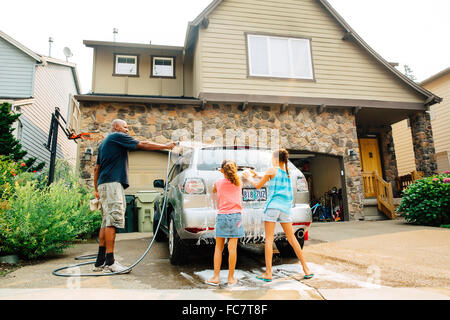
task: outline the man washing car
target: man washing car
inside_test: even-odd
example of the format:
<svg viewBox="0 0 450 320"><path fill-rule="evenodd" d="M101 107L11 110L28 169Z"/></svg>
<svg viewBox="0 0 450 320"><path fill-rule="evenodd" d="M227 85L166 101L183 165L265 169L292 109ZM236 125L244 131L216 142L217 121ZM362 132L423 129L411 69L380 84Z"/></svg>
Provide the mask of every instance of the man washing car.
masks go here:
<svg viewBox="0 0 450 320"><path fill-rule="evenodd" d="M128 135L128 126L125 120L116 119L112 122L110 134L103 140L98 149L98 154L97 163L94 172L95 197L101 201L102 223L99 236L99 250L93 271L98 272L102 271L105 273L122 272L127 269L114 259L114 248L116 232L116 228L124 228L125 224L125 219L126 203L124 190L129 187L128 174L128 150L136 150L151 151L164 149L171 150L175 147L175 143L171 142L167 144L159 144L148 141L139 141Z"/></svg>

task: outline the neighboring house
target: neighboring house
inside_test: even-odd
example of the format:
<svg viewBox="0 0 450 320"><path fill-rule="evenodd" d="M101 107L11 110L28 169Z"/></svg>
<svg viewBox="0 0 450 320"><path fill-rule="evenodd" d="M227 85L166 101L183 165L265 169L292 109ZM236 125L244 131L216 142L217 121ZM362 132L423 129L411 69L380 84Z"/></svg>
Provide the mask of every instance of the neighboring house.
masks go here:
<svg viewBox="0 0 450 320"><path fill-rule="evenodd" d="M441 103L431 106L429 114L434 138L436 157L438 168L437 172L442 173L450 170L450 67L419 83L425 88L437 94L444 99ZM393 125L394 141L397 154L397 162L399 175L403 175L408 174L412 171L416 170L416 166L414 154L413 143L408 121L405 120Z"/></svg>
<svg viewBox="0 0 450 320"><path fill-rule="evenodd" d="M123 118L129 123L130 133L138 138L166 142L177 129L187 130L192 136L213 130L224 138L227 129L242 129L248 133L253 130L260 134L265 130L278 129L282 146L288 149L295 164L302 169L308 179L312 198L317 200L334 187L343 191L343 208L346 220L369 218L364 208L365 197L378 196L378 203L387 215L394 215L392 201L385 204L381 188L374 190L374 183L383 184L386 195L398 174L391 125L405 119L410 119L412 135L417 138L414 147L417 159L417 169L428 175L436 170L432 132L425 129L429 122L425 114L430 105L440 102L441 98L411 81L367 45L359 36L325 0L258 0L215 0L194 20L188 24L184 47L85 40L84 45L93 48L93 64L92 93L75 96L80 103L82 132L98 130L104 137L108 133L111 121L116 118ZM135 152L130 155L131 186L126 192L151 189L153 179L165 177L165 154ZM97 148L101 140L101 136L93 140L80 143L80 163L83 177L92 185ZM202 128L195 128L196 120L202 124ZM87 157L93 151L94 157Z"/></svg>
<svg viewBox="0 0 450 320"><path fill-rule="evenodd" d="M47 143L52 114L57 106L65 119L69 119L69 114L78 111L78 103L73 97L81 92L75 64L40 55L32 51L4 33L0 31L0 102L11 102L13 112L22 113L16 125L15 135L20 141L24 149L28 152L27 157L37 157L36 163L45 162L47 167L50 160L50 152L43 146ZM57 150L57 158L63 158L76 166L77 143L68 140L60 128Z"/></svg>

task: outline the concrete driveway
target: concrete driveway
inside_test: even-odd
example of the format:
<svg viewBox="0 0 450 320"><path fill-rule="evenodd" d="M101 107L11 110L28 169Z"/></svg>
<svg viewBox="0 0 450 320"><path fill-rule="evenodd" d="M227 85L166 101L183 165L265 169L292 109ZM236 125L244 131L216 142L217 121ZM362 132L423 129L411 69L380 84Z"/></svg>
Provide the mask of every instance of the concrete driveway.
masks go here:
<svg viewBox="0 0 450 320"><path fill-rule="evenodd" d="M295 259L274 257L274 282L265 284L254 277L264 271L264 254L262 245L239 249L236 275L240 283L231 289L226 286L226 270L222 271L223 285L219 288L212 288L203 282L212 275L212 250L199 249L192 254L190 263L185 266L172 266L168 260L167 243L156 243L147 257L127 275L91 278L65 278L55 277L51 273L55 268L75 263L74 256L97 252L96 242L81 244L66 251L65 255L34 265L23 267L0 279L0 299L191 299L195 300L210 299L284 299L450 299L450 230L406 225L403 220L362 222L314 223L310 230L310 240L306 242L304 250L308 262L316 277L310 280L302 280L302 269ZM116 249L116 258L126 266L139 258L151 239L151 234L119 234ZM82 267L80 271L74 268L71 272L90 272L90 267ZM226 269L226 258L222 267Z"/></svg>

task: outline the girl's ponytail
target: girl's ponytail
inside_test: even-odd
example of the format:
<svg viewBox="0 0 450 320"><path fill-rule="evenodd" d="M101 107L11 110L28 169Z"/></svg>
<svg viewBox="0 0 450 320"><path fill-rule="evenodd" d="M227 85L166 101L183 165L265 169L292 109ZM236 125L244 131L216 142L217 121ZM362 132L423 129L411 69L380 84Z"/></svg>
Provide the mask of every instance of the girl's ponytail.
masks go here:
<svg viewBox="0 0 450 320"><path fill-rule="evenodd" d="M278 157L278 160L282 162L284 162L285 166L286 172L289 178L290 178L289 169L288 170L289 152L285 149L280 149L274 152L274 157Z"/></svg>
<svg viewBox="0 0 450 320"><path fill-rule="evenodd" d="M241 182L239 177L237 173L237 168L236 163L232 160L224 160L221 167L223 169L226 179L236 186L240 186Z"/></svg>

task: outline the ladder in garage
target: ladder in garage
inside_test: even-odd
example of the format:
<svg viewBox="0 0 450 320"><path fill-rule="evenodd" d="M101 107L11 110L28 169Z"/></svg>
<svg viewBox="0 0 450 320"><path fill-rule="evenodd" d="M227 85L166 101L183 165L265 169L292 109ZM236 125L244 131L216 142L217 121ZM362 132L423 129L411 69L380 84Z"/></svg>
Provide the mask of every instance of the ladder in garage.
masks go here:
<svg viewBox="0 0 450 320"><path fill-rule="evenodd" d="M376 197L377 200L378 210L385 214L389 219L396 219L397 216L395 211L395 207L393 193L392 185L381 178L376 171L372 172L362 172L364 195L365 198Z"/></svg>

